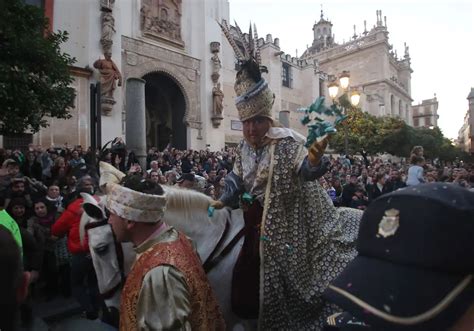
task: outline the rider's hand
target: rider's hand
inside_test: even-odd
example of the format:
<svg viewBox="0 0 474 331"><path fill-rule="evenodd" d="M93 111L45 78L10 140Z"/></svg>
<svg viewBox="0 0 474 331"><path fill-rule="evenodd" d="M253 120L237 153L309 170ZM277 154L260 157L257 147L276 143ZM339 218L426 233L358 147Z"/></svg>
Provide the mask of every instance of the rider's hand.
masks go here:
<svg viewBox="0 0 474 331"><path fill-rule="evenodd" d="M329 135L320 141L316 141L309 147L308 152L308 160L310 164L311 168L312 167L318 166L328 144L329 139Z"/></svg>
<svg viewBox="0 0 474 331"><path fill-rule="evenodd" d="M223 202L219 200L213 200L210 202L210 206L216 209L221 209L225 207L225 206Z"/></svg>

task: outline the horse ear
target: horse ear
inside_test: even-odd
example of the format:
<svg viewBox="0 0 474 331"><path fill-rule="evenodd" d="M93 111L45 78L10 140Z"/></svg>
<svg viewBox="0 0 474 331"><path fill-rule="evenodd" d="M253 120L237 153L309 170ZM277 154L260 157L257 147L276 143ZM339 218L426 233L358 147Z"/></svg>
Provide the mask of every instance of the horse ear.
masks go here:
<svg viewBox="0 0 474 331"><path fill-rule="evenodd" d="M82 198L84 199L82 206L86 214L90 217L97 220L102 220L107 218L104 211L99 204L95 198L89 194L85 193L80 193Z"/></svg>
<svg viewBox="0 0 474 331"><path fill-rule="evenodd" d="M90 203L84 203L82 207L87 215L97 220L102 220L106 218L105 215L104 211L98 206Z"/></svg>

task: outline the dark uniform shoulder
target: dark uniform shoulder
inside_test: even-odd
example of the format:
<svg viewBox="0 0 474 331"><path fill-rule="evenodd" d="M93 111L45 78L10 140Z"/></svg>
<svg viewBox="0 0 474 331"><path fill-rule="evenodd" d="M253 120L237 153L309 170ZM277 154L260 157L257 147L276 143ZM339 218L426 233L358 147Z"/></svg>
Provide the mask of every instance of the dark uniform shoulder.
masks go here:
<svg viewBox="0 0 474 331"><path fill-rule="evenodd" d="M372 327L354 317L350 314L346 312L340 312L332 315L328 317L323 327L323 331L376 331Z"/></svg>

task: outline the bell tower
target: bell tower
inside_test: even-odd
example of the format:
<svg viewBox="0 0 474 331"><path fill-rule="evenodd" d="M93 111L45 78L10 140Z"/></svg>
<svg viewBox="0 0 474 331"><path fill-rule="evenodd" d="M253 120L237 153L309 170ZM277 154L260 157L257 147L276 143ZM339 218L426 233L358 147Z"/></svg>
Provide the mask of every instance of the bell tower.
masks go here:
<svg viewBox="0 0 474 331"><path fill-rule="evenodd" d="M321 9L320 19L319 22L315 23L313 27L314 37L312 46L315 47L318 52L332 45L334 41L334 37L332 34L332 28L333 24L328 20L324 18L323 10Z"/></svg>

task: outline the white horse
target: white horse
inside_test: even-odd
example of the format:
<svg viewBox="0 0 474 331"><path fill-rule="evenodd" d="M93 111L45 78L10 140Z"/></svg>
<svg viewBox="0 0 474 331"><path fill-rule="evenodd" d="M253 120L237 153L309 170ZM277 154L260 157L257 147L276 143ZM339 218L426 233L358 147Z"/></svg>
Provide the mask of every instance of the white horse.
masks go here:
<svg viewBox="0 0 474 331"><path fill-rule="evenodd" d="M208 216L207 210L210 200L208 196L195 191L163 186L167 196L167 206L163 221L179 230L191 238L207 272L208 279L215 293L229 330L238 329L243 330L252 328L247 322L238 318L231 310L231 291L232 271L243 243L243 231L244 223L242 209L232 210L226 208L221 210L215 210L212 217ZM121 288L123 284L124 277L130 269L135 256L130 244L116 245L111 228L107 223L107 219L103 207L91 196L84 194L84 212L81 221L81 238L85 238L85 232L87 232L92 259L97 276L99 289L109 310L116 315L119 309Z"/></svg>

